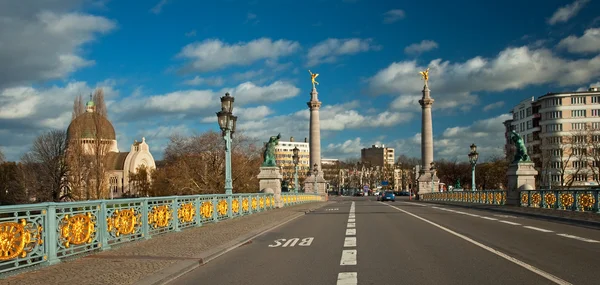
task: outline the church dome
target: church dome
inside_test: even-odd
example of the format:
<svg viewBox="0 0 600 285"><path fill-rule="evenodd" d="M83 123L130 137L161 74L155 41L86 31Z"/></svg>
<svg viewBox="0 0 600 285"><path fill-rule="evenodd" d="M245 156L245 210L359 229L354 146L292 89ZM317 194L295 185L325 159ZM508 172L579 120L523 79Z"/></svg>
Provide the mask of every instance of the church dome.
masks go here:
<svg viewBox="0 0 600 285"><path fill-rule="evenodd" d="M76 117L70 124L67 130L67 135L69 140L74 139L93 139L116 140L116 136L114 128L111 122L105 117L98 113L92 112L86 112Z"/></svg>

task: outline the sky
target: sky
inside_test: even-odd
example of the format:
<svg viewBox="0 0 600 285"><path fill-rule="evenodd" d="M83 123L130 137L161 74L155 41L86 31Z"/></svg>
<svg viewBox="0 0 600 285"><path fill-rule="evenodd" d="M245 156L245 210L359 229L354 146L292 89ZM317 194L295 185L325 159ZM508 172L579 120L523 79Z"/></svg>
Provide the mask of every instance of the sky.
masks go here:
<svg viewBox="0 0 600 285"><path fill-rule="evenodd" d="M218 129L215 112L220 109L219 97L229 91L235 98L234 114L238 116L238 131L264 141L280 132L284 139L294 136L298 140L308 137L311 82L308 70L319 74L322 157L343 159L360 156L360 148L381 144L395 148L397 153L420 158L421 109L418 103L424 85L418 71L430 68L429 85L433 99L433 125L435 158L466 160L470 143L476 143L482 159L503 154L504 132L503 121L510 118L509 110L522 100L550 92L573 91L600 84L600 1L583 0L425 1L309 0L300 1L258 0L185 1L181 0L112 1L108 0L0 0L0 148L9 160L18 160L30 147L36 136L51 129L66 129L70 122L74 97L78 95L88 96L96 88L104 88L109 118L115 126L120 151L128 151L132 142L145 137L156 160L161 159L169 138L173 134L191 135Z"/></svg>

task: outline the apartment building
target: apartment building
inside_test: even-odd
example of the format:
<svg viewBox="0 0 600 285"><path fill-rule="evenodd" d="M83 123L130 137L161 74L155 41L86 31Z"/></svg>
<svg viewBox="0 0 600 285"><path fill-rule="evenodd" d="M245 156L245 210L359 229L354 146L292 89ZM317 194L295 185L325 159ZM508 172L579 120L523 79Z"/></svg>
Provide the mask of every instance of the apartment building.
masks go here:
<svg viewBox="0 0 600 285"><path fill-rule="evenodd" d="M598 161L600 161L600 92L597 87L584 91L557 93L549 93L540 97L536 100L532 98L521 102L511 110L514 118L504 122L506 130L505 136L506 140L505 150L508 157L512 158L514 151L510 138L510 131L514 130L522 136L539 173L538 178L539 185L545 188L549 186L575 186L598 185Z"/></svg>
<svg viewBox="0 0 600 285"><path fill-rule="evenodd" d="M293 136L289 141L279 141L279 144L275 148L275 157L277 166L281 168L283 177L290 182L289 187L294 188L294 177L293 150L296 146L299 150L298 178L300 184L305 179L310 169L310 152L308 140L306 137L303 142L296 142Z"/></svg>
<svg viewBox="0 0 600 285"><path fill-rule="evenodd" d="M371 148L363 148L361 151L361 160L363 163L367 163L371 165L371 166L375 166L384 167L385 165L389 166L393 165L395 161L395 157L394 148L385 147L385 145L378 146L373 144Z"/></svg>

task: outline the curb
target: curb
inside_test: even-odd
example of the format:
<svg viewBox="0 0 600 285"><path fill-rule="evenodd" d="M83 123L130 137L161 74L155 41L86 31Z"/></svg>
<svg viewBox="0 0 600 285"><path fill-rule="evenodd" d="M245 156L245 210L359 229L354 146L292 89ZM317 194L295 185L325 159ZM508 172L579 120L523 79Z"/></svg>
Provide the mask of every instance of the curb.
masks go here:
<svg viewBox="0 0 600 285"><path fill-rule="evenodd" d="M538 219L545 220L561 222L566 223L573 225L574 224L588 228L596 229L600 229L600 222L591 221L562 217L543 215L544 214L530 213L513 211L496 208L476 208L465 205L454 204L429 201L422 201L419 203L425 203L441 205L446 205L477 210L497 212L525 216Z"/></svg>
<svg viewBox="0 0 600 285"><path fill-rule="evenodd" d="M223 255L239 247L252 242L255 238L293 221L305 215L334 202L326 202L320 205L295 214L284 220L273 225L268 225L259 229L240 236L231 241L216 247L198 255L192 257L193 260L180 261L149 276L132 283L135 285L161 285L166 284L174 280Z"/></svg>

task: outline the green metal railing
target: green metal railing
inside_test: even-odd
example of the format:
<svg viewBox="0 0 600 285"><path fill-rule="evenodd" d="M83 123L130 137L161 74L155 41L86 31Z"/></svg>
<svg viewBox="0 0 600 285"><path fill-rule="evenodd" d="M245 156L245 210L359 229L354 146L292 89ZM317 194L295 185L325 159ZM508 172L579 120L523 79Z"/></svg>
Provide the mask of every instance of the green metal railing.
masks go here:
<svg viewBox="0 0 600 285"><path fill-rule="evenodd" d="M235 194L229 199L228 195L199 195L88 201L82 202L27 204L12 206L0 206L0 277L27 268L58 263L63 259L91 252L110 249L114 245L145 239L164 233L181 231L182 229L200 226L205 223L211 223L264 211L275 208L275 199L273 194ZM286 206L323 200L321 196L301 193L282 193L282 204Z"/></svg>

